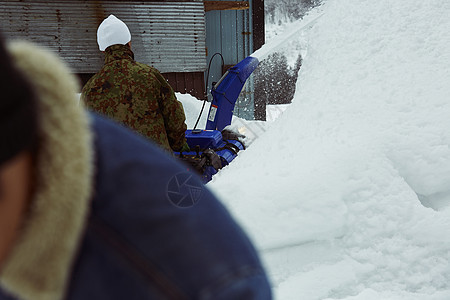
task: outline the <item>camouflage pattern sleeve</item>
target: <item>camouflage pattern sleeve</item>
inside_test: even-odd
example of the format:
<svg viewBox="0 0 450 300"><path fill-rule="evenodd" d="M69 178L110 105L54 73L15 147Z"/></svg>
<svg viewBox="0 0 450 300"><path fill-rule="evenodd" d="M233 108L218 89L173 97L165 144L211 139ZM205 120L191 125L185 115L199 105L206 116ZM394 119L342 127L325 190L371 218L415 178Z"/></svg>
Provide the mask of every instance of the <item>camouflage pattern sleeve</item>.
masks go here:
<svg viewBox="0 0 450 300"><path fill-rule="evenodd" d="M81 91L80 100L86 107L87 105L87 97L89 89L90 82L87 82L83 87Z"/></svg>
<svg viewBox="0 0 450 300"><path fill-rule="evenodd" d="M163 116L167 134L170 146L175 151L180 151L183 146L186 142L185 134L187 127L185 123L185 115L183 107L181 102L177 100L174 92L172 88L168 83L164 77L155 69L155 75L158 80L161 84L161 91L160 89L161 97L159 103L160 110Z"/></svg>

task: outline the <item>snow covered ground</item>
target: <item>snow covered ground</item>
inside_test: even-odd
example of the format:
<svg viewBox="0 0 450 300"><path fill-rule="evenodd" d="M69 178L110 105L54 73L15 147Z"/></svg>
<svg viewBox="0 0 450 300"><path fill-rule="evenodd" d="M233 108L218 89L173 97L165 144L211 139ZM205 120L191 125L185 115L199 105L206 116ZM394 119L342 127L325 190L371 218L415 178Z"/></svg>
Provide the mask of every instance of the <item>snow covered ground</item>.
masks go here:
<svg viewBox="0 0 450 300"><path fill-rule="evenodd" d="M328 0L320 9L325 14L309 29L291 35L291 39L307 37L307 46L293 102L279 118L261 131L251 146L228 167L222 170L208 185L224 202L255 242L267 267L277 299L344 299L348 300L403 299L450 299L450 17L450 2L434 0L377 0ZM296 30L287 26L288 34Z"/></svg>

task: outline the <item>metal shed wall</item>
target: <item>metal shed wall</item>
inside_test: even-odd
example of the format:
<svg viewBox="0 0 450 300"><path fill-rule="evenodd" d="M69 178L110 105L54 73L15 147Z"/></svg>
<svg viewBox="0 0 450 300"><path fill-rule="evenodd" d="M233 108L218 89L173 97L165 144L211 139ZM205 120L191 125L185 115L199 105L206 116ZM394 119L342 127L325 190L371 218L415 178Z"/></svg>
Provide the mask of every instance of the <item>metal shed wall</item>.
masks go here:
<svg viewBox="0 0 450 300"><path fill-rule="evenodd" d="M206 46L204 6L202 0L178 1L64 1L48 0L44 1L17 0L0 1L0 18L1 29L7 38L18 38L30 40L50 48L58 53L69 65L75 73L96 73L103 64L103 56L99 50L96 40L96 34L97 28L104 18L112 14L123 20L128 26L132 35L132 47L137 61L151 65L163 72L202 72L206 69L205 50Z"/></svg>
<svg viewBox="0 0 450 300"><path fill-rule="evenodd" d="M225 69L238 63L253 52L252 18L252 0L249 0L249 9L231 10L214 10L206 13L207 55L207 59L209 62L216 52L217 53L223 54ZM234 115L247 119L254 119L253 81L250 77L235 106ZM209 91L212 87L212 82L217 82L224 72L221 59L216 56L211 63L210 76L208 86Z"/></svg>

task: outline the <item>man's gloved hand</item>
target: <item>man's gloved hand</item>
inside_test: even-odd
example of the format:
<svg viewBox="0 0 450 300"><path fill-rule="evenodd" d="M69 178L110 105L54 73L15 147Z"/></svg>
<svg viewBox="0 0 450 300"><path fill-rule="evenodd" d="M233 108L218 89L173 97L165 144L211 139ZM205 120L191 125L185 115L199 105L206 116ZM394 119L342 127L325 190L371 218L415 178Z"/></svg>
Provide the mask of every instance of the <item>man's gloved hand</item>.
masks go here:
<svg viewBox="0 0 450 300"><path fill-rule="evenodd" d="M188 146L187 141L182 147L180 151L181 152L189 152L191 151L189 145Z"/></svg>
<svg viewBox="0 0 450 300"><path fill-rule="evenodd" d="M209 148L205 150L202 155L207 158L209 165L213 166L216 170L218 170L222 168L222 162L218 154L213 150Z"/></svg>

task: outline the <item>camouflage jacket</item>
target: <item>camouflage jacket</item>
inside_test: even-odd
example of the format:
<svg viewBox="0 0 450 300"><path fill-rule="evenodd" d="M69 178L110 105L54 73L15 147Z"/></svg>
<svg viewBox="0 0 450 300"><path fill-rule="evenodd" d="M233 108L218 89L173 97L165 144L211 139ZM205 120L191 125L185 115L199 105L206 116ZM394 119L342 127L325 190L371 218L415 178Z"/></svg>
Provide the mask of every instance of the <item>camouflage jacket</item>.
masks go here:
<svg viewBox="0 0 450 300"><path fill-rule="evenodd" d="M176 98L173 90L157 69L134 61L134 55L127 45L112 45L105 50L105 63L101 70L86 83L82 90L81 98L88 108L107 116L131 128L154 141L168 151L179 151L186 142L185 133L187 127L185 123L185 116L182 104Z"/></svg>

